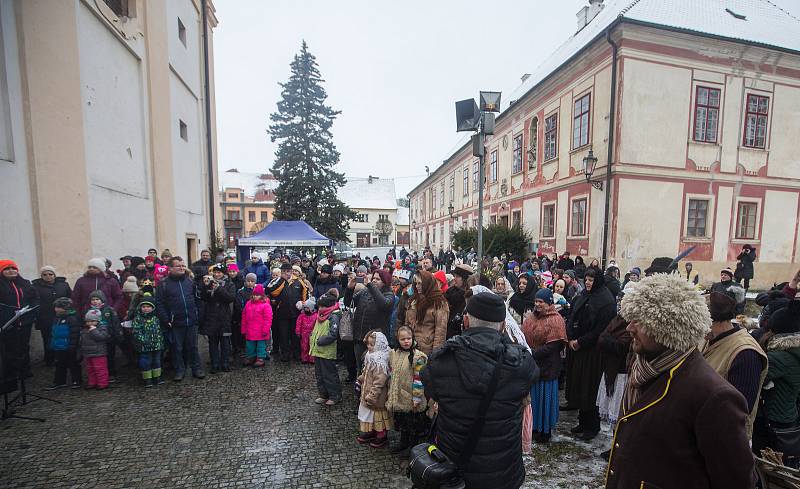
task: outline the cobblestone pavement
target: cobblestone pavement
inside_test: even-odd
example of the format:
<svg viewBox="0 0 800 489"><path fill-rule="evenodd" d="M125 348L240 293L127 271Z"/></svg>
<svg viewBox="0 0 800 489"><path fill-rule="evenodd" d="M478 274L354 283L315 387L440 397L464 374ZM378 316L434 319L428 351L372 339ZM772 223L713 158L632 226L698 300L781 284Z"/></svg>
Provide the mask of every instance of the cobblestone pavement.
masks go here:
<svg viewBox="0 0 800 489"><path fill-rule="evenodd" d="M267 488L409 488L404 460L387 452L357 445L356 399L351 388L344 388L344 402L329 409L312 403L316 393L313 366L269 362L266 368L237 370L208 376L204 381L188 377L181 383L168 382L161 386L144 390L134 372L121 367L120 381L105 391L65 390L41 392L52 380L52 371L40 362L41 352L34 352L34 378L30 380L29 391L59 400L61 405L39 400L18 410L18 414L48 418L45 423L12 419L0 422L0 488L65 488L69 487L136 488L175 487L210 488L244 487ZM528 476L525 487L600 487L603 465L593 454L609 441L606 435L599 437L594 446L573 442L562 436L548 448L535 448L533 457L525 457ZM567 430L574 418L567 414L559 429ZM205 342L201 342L203 357L207 357Z"/></svg>

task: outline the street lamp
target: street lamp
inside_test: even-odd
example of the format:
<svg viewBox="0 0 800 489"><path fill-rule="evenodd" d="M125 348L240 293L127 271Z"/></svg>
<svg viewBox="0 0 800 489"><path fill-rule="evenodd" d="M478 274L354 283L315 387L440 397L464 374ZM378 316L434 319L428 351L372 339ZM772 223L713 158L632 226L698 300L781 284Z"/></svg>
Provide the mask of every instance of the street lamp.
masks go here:
<svg viewBox="0 0 800 489"><path fill-rule="evenodd" d="M457 132L466 131L475 132L472 137L473 155L479 157L479 173L482 177L478 179L478 215L477 238L477 248L479 268L476 272L480 273L483 259L483 204L485 172L484 168L485 142L485 136L494 134L495 122L495 112L500 112L501 92L480 91L480 108L473 98L456 102L456 112Z"/></svg>
<svg viewBox="0 0 800 489"><path fill-rule="evenodd" d="M449 215L452 219L454 211L454 209L453 202L450 202L450 203L448 207L448 211Z"/></svg>
<svg viewBox="0 0 800 489"><path fill-rule="evenodd" d="M598 160L593 154L593 152L590 148L588 155L583 158L583 169L587 183L588 183L594 188L601 191L603 190L603 181L592 181L592 176L595 171Z"/></svg>

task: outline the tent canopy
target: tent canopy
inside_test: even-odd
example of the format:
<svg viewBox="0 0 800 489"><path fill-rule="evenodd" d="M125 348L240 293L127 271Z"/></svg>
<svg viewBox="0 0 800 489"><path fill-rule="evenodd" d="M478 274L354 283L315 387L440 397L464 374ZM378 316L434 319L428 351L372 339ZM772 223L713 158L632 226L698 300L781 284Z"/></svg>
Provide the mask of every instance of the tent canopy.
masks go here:
<svg viewBox="0 0 800 489"><path fill-rule="evenodd" d="M238 239L238 246L261 247L325 247L330 246L330 240L315 230L305 222L299 221L274 221L270 223L263 229L254 235L247 237Z"/></svg>

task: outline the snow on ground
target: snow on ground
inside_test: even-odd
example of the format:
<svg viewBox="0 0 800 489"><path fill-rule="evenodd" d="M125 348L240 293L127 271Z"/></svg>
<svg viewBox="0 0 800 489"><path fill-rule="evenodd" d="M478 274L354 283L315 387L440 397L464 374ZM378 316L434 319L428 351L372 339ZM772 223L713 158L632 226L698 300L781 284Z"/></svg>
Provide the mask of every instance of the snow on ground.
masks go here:
<svg viewBox="0 0 800 489"><path fill-rule="evenodd" d="M570 428L577 424L577 411L561 412L556 434L547 445L537 445L535 441L531 456L523 456L526 470L526 483L521 487L529 489L602 489L604 485L606 462L597 455L610 447L612 434L607 423L603 423L601 432L592 442L582 442L569 433Z"/></svg>

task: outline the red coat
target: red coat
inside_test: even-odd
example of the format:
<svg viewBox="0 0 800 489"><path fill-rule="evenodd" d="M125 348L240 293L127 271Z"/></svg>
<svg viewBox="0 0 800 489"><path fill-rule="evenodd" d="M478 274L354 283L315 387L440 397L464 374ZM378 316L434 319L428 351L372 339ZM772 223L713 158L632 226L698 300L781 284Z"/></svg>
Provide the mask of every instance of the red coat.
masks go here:
<svg viewBox="0 0 800 489"><path fill-rule="evenodd" d="M317 311L309 315L303 312L297 317L295 333L301 337L306 336L310 336L314 328L318 315Z"/></svg>
<svg viewBox="0 0 800 489"><path fill-rule="evenodd" d="M257 301L249 300L246 304L242 314L241 327L241 331L245 339L250 341L271 340L271 330L273 315L272 308L268 300Z"/></svg>

